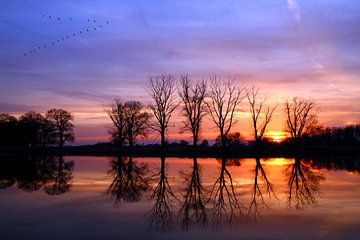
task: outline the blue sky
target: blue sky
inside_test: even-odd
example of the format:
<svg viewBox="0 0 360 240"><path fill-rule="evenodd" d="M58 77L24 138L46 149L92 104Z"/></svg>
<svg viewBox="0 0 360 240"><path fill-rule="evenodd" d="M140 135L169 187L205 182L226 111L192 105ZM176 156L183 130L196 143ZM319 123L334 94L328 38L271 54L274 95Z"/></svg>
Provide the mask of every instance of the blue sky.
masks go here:
<svg viewBox="0 0 360 240"><path fill-rule="evenodd" d="M249 0L243 1L15 1L3 2L0 13L0 111L18 115L29 110L44 112L51 107L62 107L75 113L79 142L106 140L106 127L109 122L103 110L115 96L149 102L145 87L149 76L161 73L189 74L195 78L200 78L215 74L237 76L243 83L257 85L278 104L286 97L299 96L314 98L321 106L321 123L328 125L341 125L359 121L360 106L353 103L360 102L360 1L337 1L333 0L311 1L292 0L260 1ZM273 124L273 128L281 130L281 110L277 112L278 123ZM247 128L245 117L242 125ZM35 53L28 52L35 48Z"/></svg>

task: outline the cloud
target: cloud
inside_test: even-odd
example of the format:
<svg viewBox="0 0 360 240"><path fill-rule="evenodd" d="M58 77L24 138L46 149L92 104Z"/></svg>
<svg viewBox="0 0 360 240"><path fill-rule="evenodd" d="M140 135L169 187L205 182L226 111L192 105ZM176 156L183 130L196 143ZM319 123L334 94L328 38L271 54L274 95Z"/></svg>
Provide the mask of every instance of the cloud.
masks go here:
<svg viewBox="0 0 360 240"><path fill-rule="evenodd" d="M301 19L300 7L297 1L298 0L287 0L287 4L289 9L293 15L296 21L299 22Z"/></svg>

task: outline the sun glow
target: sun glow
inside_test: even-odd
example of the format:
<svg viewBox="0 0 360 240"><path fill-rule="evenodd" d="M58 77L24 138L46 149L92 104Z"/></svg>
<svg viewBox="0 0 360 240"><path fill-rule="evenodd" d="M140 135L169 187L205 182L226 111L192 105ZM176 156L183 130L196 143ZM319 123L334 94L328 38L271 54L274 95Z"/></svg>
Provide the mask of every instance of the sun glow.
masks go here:
<svg viewBox="0 0 360 240"><path fill-rule="evenodd" d="M277 142L277 143L282 141L286 139L288 136L289 135L285 132L279 131L270 131L265 134L265 137L269 138L272 142Z"/></svg>

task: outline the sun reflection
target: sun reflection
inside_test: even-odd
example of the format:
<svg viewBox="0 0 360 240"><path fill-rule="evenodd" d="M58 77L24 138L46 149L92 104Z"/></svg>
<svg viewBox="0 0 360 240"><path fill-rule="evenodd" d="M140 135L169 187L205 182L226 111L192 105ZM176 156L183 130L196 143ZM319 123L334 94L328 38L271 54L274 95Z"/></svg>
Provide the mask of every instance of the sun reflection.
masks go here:
<svg viewBox="0 0 360 240"><path fill-rule="evenodd" d="M265 161L264 162L263 164L266 165L287 165L292 164L294 160L293 159L283 158L273 158L273 159Z"/></svg>

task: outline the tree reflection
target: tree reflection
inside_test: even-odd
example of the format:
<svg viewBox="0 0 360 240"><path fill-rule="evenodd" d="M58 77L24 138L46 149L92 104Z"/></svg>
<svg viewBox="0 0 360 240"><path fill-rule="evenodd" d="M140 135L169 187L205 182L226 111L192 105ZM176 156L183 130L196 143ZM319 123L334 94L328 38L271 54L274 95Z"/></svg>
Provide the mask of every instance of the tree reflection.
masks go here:
<svg viewBox="0 0 360 240"><path fill-rule="evenodd" d="M276 196L273 189L273 185L272 185L267 177L266 172L260 160L260 158L256 157L258 158L255 158L256 163L255 168L255 172L253 188L252 189L251 200L248 211L248 216L253 217L256 221L260 216L260 208L264 207L268 207L267 206L264 199L263 192L264 191L270 197L273 195L275 198ZM260 186L259 183L259 176L263 181L264 187Z"/></svg>
<svg viewBox="0 0 360 240"><path fill-rule="evenodd" d="M194 224L200 224L205 225L207 222L207 214L205 204L206 204L205 195L206 190L202 185L200 178L200 171L199 166L197 162L197 158L195 156L193 159L193 165L191 173L182 173L184 180L184 185L186 186L183 190L183 194L184 202L180 209L179 214L182 219L181 224L183 230L188 230L189 225Z"/></svg>
<svg viewBox="0 0 360 240"><path fill-rule="evenodd" d="M71 181L73 177L72 175L74 167L74 161L64 161L62 155L60 155L57 162L56 163L54 170L51 175L50 179L46 184L44 188L44 190L47 194L52 195L59 195L67 192L71 190L72 185Z"/></svg>
<svg viewBox="0 0 360 240"><path fill-rule="evenodd" d="M308 206L316 206L317 203L316 196L319 192L319 187L320 181L324 179L323 175L318 171L314 171L311 167L307 162L303 161L299 158L295 158L294 164L289 165L285 170L288 181L288 186L289 190L288 195L288 205L291 207L295 207L298 209Z"/></svg>
<svg viewBox="0 0 360 240"><path fill-rule="evenodd" d="M156 182L156 185L150 198L150 199L155 201L154 205L151 210L150 217L150 222L151 226L159 229L163 231L171 230L172 226L174 222L174 200L176 200L174 193L173 193L166 174L166 170L165 157L161 157L161 163L160 170L153 175L152 180Z"/></svg>
<svg viewBox="0 0 360 240"><path fill-rule="evenodd" d="M122 201L129 202L136 202L140 200L143 193L147 191L149 187L149 180L146 176L148 171L148 165L143 163L138 163L134 161L132 157L119 156L112 161L111 162L111 168L110 173L113 174L114 178L112 182L108 188L106 193L110 196L113 201L115 206L118 206Z"/></svg>
<svg viewBox="0 0 360 240"><path fill-rule="evenodd" d="M68 162L64 161L62 155L57 159L53 156L25 156L19 155L21 156L7 156L0 160L1 167L0 168L0 189L8 188L15 185L20 189L27 192L31 192L43 189L46 193L51 195L64 193L70 190L71 186L72 173L74 165L73 161Z"/></svg>
<svg viewBox="0 0 360 240"><path fill-rule="evenodd" d="M226 167L227 165L226 163L227 159L222 157L221 164L220 175L214 183L210 192L209 200L207 200L211 203L210 214L210 218L212 222L212 227L216 228L220 228L224 225L229 225L230 227L237 221L243 218L243 214L242 210L244 208L238 199L238 195L235 190L234 182L230 173Z"/></svg>

